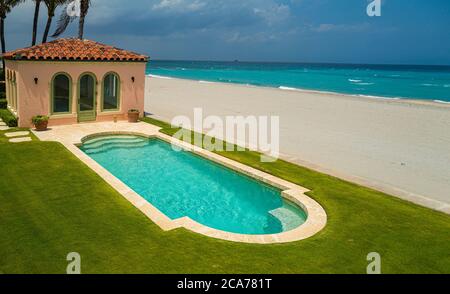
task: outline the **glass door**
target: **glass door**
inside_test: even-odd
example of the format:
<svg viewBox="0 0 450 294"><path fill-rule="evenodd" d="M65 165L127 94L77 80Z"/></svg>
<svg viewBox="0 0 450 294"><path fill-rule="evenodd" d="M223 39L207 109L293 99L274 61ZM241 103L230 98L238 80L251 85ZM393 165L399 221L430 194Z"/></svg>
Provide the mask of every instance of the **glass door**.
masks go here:
<svg viewBox="0 0 450 294"><path fill-rule="evenodd" d="M78 104L78 122L92 121L96 121L96 83L95 79L92 75L88 74L84 74L80 79L78 93L79 91Z"/></svg>

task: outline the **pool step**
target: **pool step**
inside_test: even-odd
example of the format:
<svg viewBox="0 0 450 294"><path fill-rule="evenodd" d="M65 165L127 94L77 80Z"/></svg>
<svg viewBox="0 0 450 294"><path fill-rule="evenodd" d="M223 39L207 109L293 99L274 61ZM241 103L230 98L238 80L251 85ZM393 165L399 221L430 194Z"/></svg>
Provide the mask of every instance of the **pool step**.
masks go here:
<svg viewBox="0 0 450 294"><path fill-rule="evenodd" d="M129 149L140 148L145 146L149 143L146 141L142 141L144 142L119 142L113 143L111 142L107 144L103 144L97 147L83 147L83 151L87 154L96 154L104 152L112 149L123 148Z"/></svg>
<svg viewBox="0 0 450 294"><path fill-rule="evenodd" d="M128 135L116 135L114 136L109 136L106 138L102 136L101 137L93 138L88 140L83 144L88 144L86 145L92 144L97 142L108 141L113 140L111 139L129 140L133 140L137 139L144 140L147 138Z"/></svg>
<svg viewBox="0 0 450 294"><path fill-rule="evenodd" d="M99 148L103 146L112 144L121 143L135 143L148 142L148 140L144 138L132 137L129 138L125 137L116 137L118 138L108 139L109 140L101 139L91 140L83 144L84 148Z"/></svg>
<svg viewBox="0 0 450 294"><path fill-rule="evenodd" d="M94 149L107 147L111 145L130 144L136 144L147 143L148 141L147 140L136 138L138 139L120 139L108 140L98 141L91 143L91 142L83 144L83 148L86 150L90 149Z"/></svg>
<svg viewBox="0 0 450 294"><path fill-rule="evenodd" d="M269 214L270 214L276 218L281 222L283 229L283 231L288 231L298 227L298 217L297 213L288 207L284 206L277 209L270 211Z"/></svg>

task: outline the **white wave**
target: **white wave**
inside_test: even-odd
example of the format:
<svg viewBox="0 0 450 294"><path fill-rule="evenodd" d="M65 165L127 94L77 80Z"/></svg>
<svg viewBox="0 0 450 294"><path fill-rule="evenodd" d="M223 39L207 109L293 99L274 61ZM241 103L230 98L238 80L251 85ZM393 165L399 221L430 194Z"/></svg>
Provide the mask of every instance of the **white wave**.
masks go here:
<svg viewBox="0 0 450 294"><path fill-rule="evenodd" d="M290 87L281 86L278 88L282 90L295 91L301 91L301 90L296 88Z"/></svg>
<svg viewBox="0 0 450 294"><path fill-rule="evenodd" d="M356 85L360 85L363 86L368 85L372 85L375 83L363 82L362 80L356 79L348 79L348 81Z"/></svg>
<svg viewBox="0 0 450 294"><path fill-rule="evenodd" d="M424 83L426 84L421 84L421 86L432 87L439 87L450 88L450 84L436 84Z"/></svg>
<svg viewBox="0 0 450 294"><path fill-rule="evenodd" d="M214 82L209 81L200 80L197 82L201 83L208 84L213 84Z"/></svg>
<svg viewBox="0 0 450 294"><path fill-rule="evenodd" d="M368 95L364 95L361 94L357 95L350 95L352 96L368 98L374 99L389 100L402 100L405 98L390 97L374 96Z"/></svg>
<svg viewBox="0 0 450 294"><path fill-rule="evenodd" d="M450 101L435 100L433 101L435 102L445 104L450 104Z"/></svg>
<svg viewBox="0 0 450 294"><path fill-rule="evenodd" d="M409 98L401 97L390 97L376 96L364 94L349 94L330 91L318 90L305 89L295 88L282 86L277 89L292 91L295 91L308 93L323 94L328 94L342 96L347 96L364 98L380 100L390 100L395 101L408 99Z"/></svg>
<svg viewBox="0 0 450 294"><path fill-rule="evenodd" d="M163 79L174 79L170 77L156 75L150 74L146 75L149 77Z"/></svg>

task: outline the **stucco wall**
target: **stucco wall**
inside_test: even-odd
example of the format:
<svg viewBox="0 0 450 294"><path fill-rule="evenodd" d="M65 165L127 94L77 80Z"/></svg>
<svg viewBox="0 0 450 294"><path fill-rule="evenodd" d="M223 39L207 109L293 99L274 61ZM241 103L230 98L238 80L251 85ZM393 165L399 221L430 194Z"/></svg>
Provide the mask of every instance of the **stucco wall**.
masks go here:
<svg viewBox="0 0 450 294"><path fill-rule="evenodd" d="M18 71L18 63L16 62L12 62L6 61L5 64L5 80L6 84L5 85L6 95L8 102L8 107L15 115L16 113L16 109L12 108L12 104L11 99L13 98L12 91L12 84L8 83L6 74L9 72L11 75L13 71L14 72L16 76L16 81L17 85L16 90L16 95L19 95L19 88L18 86L20 78L20 74Z"/></svg>
<svg viewBox="0 0 450 294"><path fill-rule="evenodd" d="M50 115L50 125L69 124L77 123L78 87L78 79L84 73L88 72L94 74L97 79L97 121L106 121L116 119L120 120L125 119L129 109L139 109L143 114L144 108L145 69L146 63L120 62L56 62L34 61L7 61L7 66L14 67L19 74L18 85L19 99L18 104L19 127L31 127L31 118L36 115ZM71 76L72 80L72 114L51 116L51 81L54 75L59 72L63 72ZM102 86L103 77L110 72L114 72L118 74L120 78L120 110L113 112L101 112ZM37 85L34 80L35 76L39 79ZM133 84L132 80L133 76L135 80Z"/></svg>

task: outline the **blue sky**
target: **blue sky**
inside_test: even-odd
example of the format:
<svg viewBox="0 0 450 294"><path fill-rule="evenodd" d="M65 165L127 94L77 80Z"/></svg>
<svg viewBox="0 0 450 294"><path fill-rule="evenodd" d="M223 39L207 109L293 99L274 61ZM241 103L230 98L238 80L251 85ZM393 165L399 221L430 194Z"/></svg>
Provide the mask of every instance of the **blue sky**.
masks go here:
<svg viewBox="0 0 450 294"><path fill-rule="evenodd" d="M155 59L230 60L320 62L416 64L450 64L450 0L382 0L382 16L373 18L367 17L366 10L369 0L127 0L92 0L93 4L86 21L85 37L91 39L148 54ZM6 19L8 50L30 45L33 11L33 4L29 1L13 11ZM43 31L47 11L42 7L39 40ZM64 37L76 36L76 26L74 22Z"/></svg>

